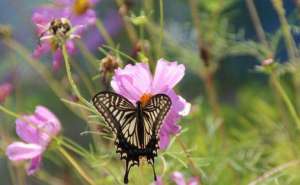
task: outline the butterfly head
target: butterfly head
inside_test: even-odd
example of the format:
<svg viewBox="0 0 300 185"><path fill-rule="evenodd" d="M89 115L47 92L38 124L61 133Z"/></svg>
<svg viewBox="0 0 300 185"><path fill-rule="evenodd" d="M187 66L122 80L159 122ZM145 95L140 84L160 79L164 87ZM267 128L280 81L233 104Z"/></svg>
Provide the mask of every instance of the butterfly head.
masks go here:
<svg viewBox="0 0 300 185"><path fill-rule="evenodd" d="M145 93L141 96L140 101L143 108L147 103L148 103L152 96L150 93Z"/></svg>

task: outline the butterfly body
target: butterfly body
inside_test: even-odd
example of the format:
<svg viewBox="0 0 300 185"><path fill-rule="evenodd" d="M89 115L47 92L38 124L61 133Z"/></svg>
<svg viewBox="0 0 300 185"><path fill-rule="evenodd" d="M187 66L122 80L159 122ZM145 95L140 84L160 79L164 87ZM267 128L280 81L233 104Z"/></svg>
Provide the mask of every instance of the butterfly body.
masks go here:
<svg viewBox="0 0 300 185"><path fill-rule="evenodd" d="M152 166L155 180L156 180L156 176L154 166L154 159L157 155L157 151L159 147L158 143L159 139L158 133L163 121L171 106L171 100L167 95L161 94L154 95L146 104L138 101L134 105L124 97L118 94L110 92L99 92L93 99L94 106L96 107L106 123L111 129L116 136L115 145L117 149L116 152L120 154L120 158L126 160L126 170L124 178L124 183L128 184L128 175L131 167L135 165L139 166L143 158L146 159L148 163Z"/></svg>

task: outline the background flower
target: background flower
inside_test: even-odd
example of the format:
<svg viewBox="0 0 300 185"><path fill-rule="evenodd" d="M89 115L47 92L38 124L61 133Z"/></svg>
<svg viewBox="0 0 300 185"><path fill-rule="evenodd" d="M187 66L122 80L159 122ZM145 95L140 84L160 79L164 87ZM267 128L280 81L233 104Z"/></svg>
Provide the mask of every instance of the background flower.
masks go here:
<svg viewBox="0 0 300 185"><path fill-rule="evenodd" d="M11 83L6 82L0 85L0 103L3 103L7 97L11 94L13 87Z"/></svg>
<svg viewBox="0 0 300 185"><path fill-rule="evenodd" d="M148 98L156 94L161 93L167 94L171 98L172 106L168 114L165 119L160 132L160 148L164 149L168 146L170 137L171 134L175 134L179 132L181 128L176 122L183 116L189 114L190 104L185 101L182 97L177 95L173 89L176 84L183 78L185 69L184 65L180 64L177 64L177 62L169 62L161 58L157 63L157 64L154 76L153 77L151 73L148 65L143 63L139 63L134 65L129 64L123 69L120 68L115 71L115 75L113 76L111 84L114 91L122 95L130 100L134 104L144 98L148 96Z"/></svg>
<svg viewBox="0 0 300 185"><path fill-rule="evenodd" d="M43 6L34 10L32 17L32 21L36 26L36 32L39 37L46 31L48 26L51 21L55 19L66 18L70 21L72 28L78 27L73 34L79 35L90 26L94 24L96 20L96 15L95 11L90 8L98 1L92 1L84 0L84 2L88 4L88 6L83 3L78 5L77 4L83 1L67 0L57 0L51 5ZM51 47L51 40L43 40L36 48L33 53L33 58L39 59L42 55L51 51L52 48L53 58L53 69L56 70L60 68L62 61L62 52L60 49ZM71 40L66 41L66 47L69 54L73 54L75 51L75 43ZM77 6L85 6L83 11L79 13L75 11L75 7L81 8Z"/></svg>
<svg viewBox="0 0 300 185"><path fill-rule="evenodd" d="M24 141L22 142L14 142L7 147L6 152L7 155L10 160L14 161L31 160L29 167L27 169L27 174L31 175L39 169L42 158L42 153L46 150L48 145L55 136L59 133L61 129L61 125L59 121L56 116L45 107L41 106L37 106L34 115L25 115L20 118L16 120L16 132L19 137Z"/></svg>
<svg viewBox="0 0 300 185"><path fill-rule="evenodd" d="M176 171L172 173L171 178L173 182L175 182L176 185L198 185L199 181L198 177L191 177L186 183L186 181L182 173L177 171ZM161 176L158 176L156 181L151 184L152 185L164 185L164 183Z"/></svg>
<svg viewBox="0 0 300 185"><path fill-rule="evenodd" d="M193 177L188 180L188 181L187 183L183 175L183 174L177 171L175 172L171 175L172 180L178 185L198 185L198 181L199 181L197 177Z"/></svg>

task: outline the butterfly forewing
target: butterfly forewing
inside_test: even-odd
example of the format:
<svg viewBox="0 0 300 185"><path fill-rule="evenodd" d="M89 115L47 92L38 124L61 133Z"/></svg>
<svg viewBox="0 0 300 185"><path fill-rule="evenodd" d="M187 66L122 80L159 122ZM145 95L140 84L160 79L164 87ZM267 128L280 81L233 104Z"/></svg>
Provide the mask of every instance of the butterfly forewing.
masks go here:
<svg viewBox="0 0 300 185"><path fill-rule="evenodd" d="M94 105L104 119L106 123L112 130L116 135L119 133L124 133L121 131L126 129L130 131L133 129L128 127L135 125L134 121L135 117L135 107L132 103L122 96L111 92L101 92L94 96L93 100L92 100Z"/></svg>
<svg viewBox="0 0 300 185"><path fill-rule="evenodd" d="M154 136L158 137L158 133L163 121L167 114L171 106L171 102L170 98L166 95L162 94L158 94L154 96L153 96L146 105L143 109L145 129L145 143L148 143L152 136Z"/></svg>

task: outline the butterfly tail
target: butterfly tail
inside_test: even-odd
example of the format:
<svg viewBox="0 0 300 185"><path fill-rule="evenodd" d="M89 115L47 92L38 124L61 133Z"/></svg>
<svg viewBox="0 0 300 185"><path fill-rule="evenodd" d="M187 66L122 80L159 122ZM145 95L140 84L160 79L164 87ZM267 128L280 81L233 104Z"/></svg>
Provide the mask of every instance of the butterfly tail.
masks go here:
<svg viewBox="0 0 300 185"><path fill-rule="evenodd" d="M131 168L133 164L134 163L128 163L131 161L127 160L126 161L126 168L125 166L126 169L124 177L124 184L128 184L129 180L128 181L128 176Z"/></svg>
<svg viewBox="0 0 300 185"><path fill-rule="evenodd" d="M154 164L154 159L150 159L152 160L148 160L148 163L152 166L154 178L154 181L157 181L157 177Z"/></svg>

